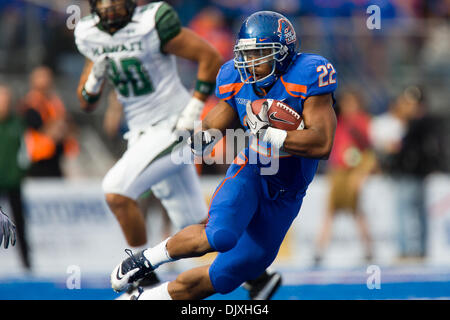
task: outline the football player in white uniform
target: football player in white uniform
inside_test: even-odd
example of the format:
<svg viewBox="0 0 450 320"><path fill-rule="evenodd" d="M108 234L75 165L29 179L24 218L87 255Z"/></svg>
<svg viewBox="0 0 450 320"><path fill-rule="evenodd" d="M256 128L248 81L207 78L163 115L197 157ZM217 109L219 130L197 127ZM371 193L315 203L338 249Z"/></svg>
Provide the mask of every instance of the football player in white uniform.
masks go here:
<svg viewBox="0 0 450 320"><path fill-rule="evenodd" d="M140 195L151 188L167 210L175 226L179 228L202 221L208 214L194 166L190 164L174 164L171 160L169 151L174 142L172 138L174 129L192 130L201 113L205 101L215 87L215 78L222 61L218 52L210 45L188 29L182 27L177 15L169 5L163 2L157 2L136 8L135 0L90 0L92 14L82 19L76 26L75 37L77 48L87 59L79 82L78 95L82 108L86 111L94 110L101 95L105 81L108 77L114 86L119 102L123 105L125 118L130 131L124 136L128 141L128 148L119 161L109 170L102 184L107 203L119 222L129 245L133 247L144 246L147 241L144 217L136 201ZM177 73L175 55L198 63L197 84L192 96L182 84Z"/></svg>

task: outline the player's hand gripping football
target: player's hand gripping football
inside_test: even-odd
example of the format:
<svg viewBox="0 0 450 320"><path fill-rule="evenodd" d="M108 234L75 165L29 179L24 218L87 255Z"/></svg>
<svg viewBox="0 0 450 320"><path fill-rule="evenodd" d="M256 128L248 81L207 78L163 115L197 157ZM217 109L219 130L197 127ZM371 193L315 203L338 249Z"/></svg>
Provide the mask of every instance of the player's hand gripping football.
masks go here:
<svg viewBox="0 0 450 320"><path fill-rule="evenodd" d="M252 110L251 104L249 101L246 106L247 117L246 121L248 126L252 133L258 137L261 137L264 133L266 129L270 127L270 124L268 116L268 107L267 103L263 103L260 111L258 114L254 114Z"/></svg>
<svg viewBox="0 0 450 320"><path fill-rule="evenodd" d="M4 248L7 249L10 243L14 246L16 242L16 227L6 214L2 211L0 206L0 246L4 239Z"/></svg>

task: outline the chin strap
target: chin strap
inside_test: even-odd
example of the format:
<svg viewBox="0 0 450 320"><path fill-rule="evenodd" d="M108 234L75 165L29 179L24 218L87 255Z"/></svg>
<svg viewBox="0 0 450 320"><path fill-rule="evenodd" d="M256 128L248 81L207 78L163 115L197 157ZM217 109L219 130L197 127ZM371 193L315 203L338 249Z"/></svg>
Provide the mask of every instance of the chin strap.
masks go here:
<svg viewBox="0 0 450 320"><path fill-rule="evenodd" d="M255 82L256 87L260 89L264 89L264 91L267 91L266 88L274 84L279 78L280 74L276 68L271 75L265 79L264 80Z"/></svg>

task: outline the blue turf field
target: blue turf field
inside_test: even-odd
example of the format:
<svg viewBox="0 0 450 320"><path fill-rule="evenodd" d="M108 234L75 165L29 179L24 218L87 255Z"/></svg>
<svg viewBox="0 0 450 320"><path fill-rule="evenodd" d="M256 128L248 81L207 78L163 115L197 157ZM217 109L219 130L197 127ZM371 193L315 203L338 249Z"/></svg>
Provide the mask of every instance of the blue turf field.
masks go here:
<svg viewBox="0 0 450 320"><path fill-rule="evenodd" d="M349 300L362 299L366 300L379 299L450 299L450 282L425 282L409 283L393 283L385 284L380 290L368 290L365 285L357 284L304 285L283 285L273 297L274 300ZM111 300L118 296L111 289L105 288L85 288L69 290L65 288L63 284L49 282L37 281L30 282L24 281L14 281L10 282L2 282L0 290L0 300ZM209 298L212 300L247 300L247 294L244 289L240 288L231 293L226 295L215 295Z"/></svg>
<svg viewBox="0 0 450 320"><path fill-rule="evenodd" d="M274 296L273 300L355 300L359 299L368 300L397 299L450 299L450 270L408 269L389 269L383 271L379 289L369 289L366 283L366 275L359 271L343 270L338 271L324 270L317 272L283 272L284 283ZM91 278L82 280L80 289L67 289L65 281L60 279L25 277L17 277L13 278L0 278L0 300L110 300L119 296L110 289L107 279ZM213 300L247 300L247 292L243 288L239 288L225 296L217 294L209 298ZM171 274L167 279L174 278Z"/></svg>

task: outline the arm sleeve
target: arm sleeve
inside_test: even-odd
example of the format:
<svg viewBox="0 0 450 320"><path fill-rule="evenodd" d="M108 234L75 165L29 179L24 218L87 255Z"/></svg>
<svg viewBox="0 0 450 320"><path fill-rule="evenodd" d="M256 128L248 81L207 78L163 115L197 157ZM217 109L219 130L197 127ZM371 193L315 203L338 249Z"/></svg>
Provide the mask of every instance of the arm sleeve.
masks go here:
<svg viewBox="0 0 450 320"><path fill-rule="evenodd" d="M163 2L161 6L157 10L155 18L156 28L160 41L160 49L162 53L164 45L176 36L181 32L182 25L177 13L175 11L169 4Z"/></svg>

